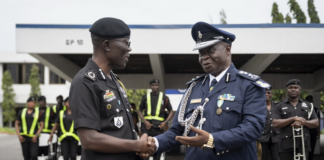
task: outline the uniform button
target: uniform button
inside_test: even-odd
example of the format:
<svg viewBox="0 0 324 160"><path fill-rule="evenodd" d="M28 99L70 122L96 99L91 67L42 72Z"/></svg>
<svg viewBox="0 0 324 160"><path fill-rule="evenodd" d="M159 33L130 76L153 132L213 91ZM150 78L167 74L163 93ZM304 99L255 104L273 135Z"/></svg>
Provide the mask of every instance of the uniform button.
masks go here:
<svg viewBox="0 0 324 160"><path fill-rule="evenodd" d="M264 133L264 132L265 131L261 132Z"/></svg>
<svg viewBox="0 0 324 160"><path fill-rule="evenodd" d="M226 107L226 110L229 110L229 107Z"/></svg>
<svg viewBox="0 0 324 160"><path fill-rule="evenodd" d="M307 134L304 135L307 136Z"/></svg>
<svg viewBox="0 0 324 160"><path fill-rule="evenodd" d="M187 110L190 111L190 109Z"/></svg>
<svg viewBox="0 0 324 160"><path fill-rule="evenodd" d="M272 120L272 118L269 119Z"/></svg>
<svg viewBox="0 0 324 160"><path fill-rule="evenodd" d="M217 155L220 155L220 153L217 153Z"/></svg>
<svg viewBox="0 0 324 160"><path fill-rule="evenodd" d="M271 114L271 112L268 113Z"/></svg>
<svg viewBox="0 0 324 160"><path fill-rule="evenodd" d="M225 151L228 152L229 152L229 150Z"/></svg>
<svg viewBox="0 0 324 160"><path fill-rule="evenodd" d="M273 124L270 125L273 126Z"/></svg>
<svg viewBox="0 0 324 160"><path fill-rule="evenodd" d="M288 136L285 137L288 138Z"/></svg>
<svg viewBox="0 0 324 160"><path fill-rule="evenodd" d="M192 80L195 80L195 78L192 78Z"/></svg>
<svg viewBox="0 0 324 160"><path fill-rule="evenodd" d="M135 132L135 130L133 129L134 134Z"/></svg>
<svg viewBox="0 0 324 160"><path fill-rule="evenodd" d="M222 154L224 154L224 151L222 151Z"/></svg>
<svg viewBox="0 0 324 160"><path fill-rule="evenodd" d="M272 131L271 132L272 134Z"/></svg>
<svg viewBox="0 0 324 160"><path fill-rule="evenodd" d="M127 110L126 108L127 112L129 112L128 108Z"/></svg>
<svg viewBox="0 0 324 160"><path fill-rule="evenodd" d="M209 98L206 98L205 101L206 103L209 102Z"/></svg>

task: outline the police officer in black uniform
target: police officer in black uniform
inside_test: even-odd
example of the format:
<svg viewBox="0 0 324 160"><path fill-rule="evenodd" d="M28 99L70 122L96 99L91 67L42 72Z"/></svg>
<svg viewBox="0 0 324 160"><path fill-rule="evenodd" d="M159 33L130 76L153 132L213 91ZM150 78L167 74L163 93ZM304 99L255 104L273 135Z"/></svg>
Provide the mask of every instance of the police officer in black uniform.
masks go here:
<svg viewBox="0 0 324 160"><path fill-rule="evenodd" d="M257 140L261 143L262 149L262 160L267 160L268 158L268 153L270 150L271 160L280 160L279 155L279 131L278 129L273 127L272 120L272 116L271 111L272 113L275 106L275 102L271 101L272 93L272 88L270 87L266 89L266 97L267 111L267 115L264 130L262 133L262 136Z"/></svg>
<svg viewBox="0 0 324 160"><path fill-rule="evenodd" d="M51 142L52 140L53 135L56 130L59 129L59 134L58 132L59 140L61 143L61 149L64 160L76 160L78 146L79 138L77 135L76 131L74 129L74 124L72 116L72 113L69 104L69 98L67 97L64 101L65 107L66 105L66 110L61 110L57 117L55 121L55 124L50 134L48 141Z"/></svg>
<svg viewBox="0 0 324 160"><path fill-rule="evenodd" d="M163 133L164 131L165 125L167 125L167 122L172 118L173 114L173 112L171 104L168 97L162 92L159 92L159 80L157 79L152 79L150 82L150 86L153 92L145 94L142 98L139 110L138 109L138 114L141 119L143 122L141 126L141 129L142 133L146 133L150 136L156 136ZM165 115L167 114L166 109L169 111L168 118L164 119ZM158 155L153 158L156 159L160 159L160 155ZM144 111L144 117L142 113L142 112Z"/></svg>
<svg viewBox="0 0 324 160"><path fill-rule="evenodd" d="M16 132L18 136L21 143L23 154L24 160L37 160L39 147L38 138L44 125L44 115L40 116L39 111L40 113L39 108L35 108L36 102L36 98L34 97L29 97L27 100L27 108L25 108L18 113L16 118L15 125ZM37 124L39 123L40 125ZM20 125L20 130L19 128Z"/></svg>
<svg viewBox="0 0 324 160"><path fill-rule="evenodd" d="M144 134L138 141L135 131L130 104L127 98L126 89L119 79L112 71L112 69L124 69L129 58L130 46L130 29L123 21L113 18L102 18L95 22L90 29L93 46L93 56L88 61L85 67L80 70L73 79L70 90L70 105L73 112L74 127L76 128L82 145L82 160L108 160L121 159L134 160L139 158L134 152L139 152L150 153L154 152L154 144L149 144L147 134Z"/></svg>
<svg viewBox="0 0 324 160"><path fill-rule="evenodd" d="M314 111L311 111L311 106L308 102L303 100L299 97L301 90L301 81L297 79L291 79L286 83L287 97L286 99L278 103L273 111L273 124L275 128L280 128L280 139L279 154L281 160L292 160L294 157L294 153L293 136L292 127L297 128L303 126L303 130L305 147L306 160L307 159L309 150L311 152L310 142L310 138L309 129L318 127L318 120L316 115ZM296 138L296 154L299 153L303 154L301 138ZM296 135L301 134L300 132L297 132Z"/></svg>
<svg viewBox="0 0 324 160"><path fill-rule="evenodd" d="M52 124L55 120L55 114L52 108L48 106L47 107L46 97L44 96L39 96L38 99L40 114L42 116L44 116L44 126L41 133L46 134L50 134L52 128ZM38 156L43 156L41 155L47 156L48 154L49 146L40 146Z"/></svg>

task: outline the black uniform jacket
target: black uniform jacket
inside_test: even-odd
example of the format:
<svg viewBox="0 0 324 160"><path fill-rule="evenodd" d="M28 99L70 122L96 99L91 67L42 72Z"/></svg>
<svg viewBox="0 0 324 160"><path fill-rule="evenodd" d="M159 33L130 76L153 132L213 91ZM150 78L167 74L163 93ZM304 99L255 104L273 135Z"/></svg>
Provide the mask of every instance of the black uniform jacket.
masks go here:
<svg viewBox="0 0 324 160"><path fill-rule="evenodd" d="M301 99L300 98L298 103L295 108L289 101L288 98L278 103L273 111L273 119L285 119L296 116L306 118L304 119L309 120L316 119L317 117L314 111L314 110L310 113L311 108L311 106L308 102ZM293 136L292 127L293 126L289 125L285 127L280 129L280 141L279 152L289 152L293 151ZM309 129L306 124L306 126L302 127L304 128L303 134L304 132L304 136L305 150L307 151L311 151L310 142L310 138ZM301 148L302 146L301 140L296 139L296 148ZM308 118L309 113L311 118Z"/></svg>
<svg viewBox="0 0 324 160"><path fill-rule="evenodd" d="M31 128L34 118L35 114L34 114L35 112L35 108L31 114L28 114L28 110L26 113L25 119L26 118L27 131L28 135ZM23 126L21 117L22 111L23 110L20 110L17 115L16 118L16 120L20 122L20 133L24 132L23 131L23 127L21 126ZM41 122L45 122L44 121L45 116L41 114L40 113L38 119L37 123ZM39 126L38 123L35 127L34 132L34 134L36 134L39 128L37 127Z"/></svg>
<svg viewBox="0 0 324 160"><path fill-rule="evenodd" d="M262 133L262 135L258 140L258 141L263 142L268 142L270 140L270 136L272 140L272 143L276 143L279 142L280 139L279 134L279 129L275 128L272 123L273 116L272 115L276 103L272 102L270 112L267 108L267 113L265 125L264 130Z"/></svg>
<svg viewBox="0 0 324 160"><path fill-rule="evenodd" d="M73 120L72 114L69 115L66 110L65 112L64 110L63 119L63 125L66 132L69 132L72 124ZM59 124L58 134L59 138L62 134L61 125L61 119L59 114L54 122ZM74 130L73 133L76 134L77 134L76 130Z"/></svg>
<svg viewBox="0 0 324 160"><path fill-rule="evenodd" d="M131 107L127 99L127 95L118 82L115 74L111 73L112 80L106 76L92 59L89 59L85 67L78 72L74 78L71 85L69 97L74 123L74 129L83 128L87 128L96 130L101 133L124 139L130 139L134 140L137 139L135 132L131 110ZM88 150L82 150L82 160L117 160L124 159L131 160L139 158L133 153L104 153ZM114 120L114 117L121 117L118 125L122 124L121 128L116 127Z"/></svg>

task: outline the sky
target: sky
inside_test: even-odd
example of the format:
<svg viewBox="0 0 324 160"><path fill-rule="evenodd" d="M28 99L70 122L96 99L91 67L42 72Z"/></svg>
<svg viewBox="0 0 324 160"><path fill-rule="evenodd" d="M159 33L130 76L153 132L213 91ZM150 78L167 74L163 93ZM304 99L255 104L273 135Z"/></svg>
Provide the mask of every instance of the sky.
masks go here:
<svg viewBox="0 0 324 160"><path fill-rule="evenodd" d="M193 24L199 21L203 21L208 23L219 24L220 20L219 11L224 10L226 14L228 24L249 24L272 23L271 11L273 2L277 2L280 11L284 16L288 13L293 17L289 10L288 0L197 0L108 0L19 0L0 0L0 52L15 51L15 24L90 24L103 17L113 17L121 19L128 24ZM314 0L316 9L320 18L321 23L324 23L324 0ZM310 21L307 10L307 0L296 0L304 11L307 17L307 24ZM294 19L292 22L297 23Z"/></svg>

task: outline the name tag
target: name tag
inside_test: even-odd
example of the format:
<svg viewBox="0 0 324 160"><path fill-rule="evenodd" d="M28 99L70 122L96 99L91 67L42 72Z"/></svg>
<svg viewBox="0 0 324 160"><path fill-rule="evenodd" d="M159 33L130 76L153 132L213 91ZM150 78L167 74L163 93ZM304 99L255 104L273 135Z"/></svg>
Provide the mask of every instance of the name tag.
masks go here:
<svg viewBox="0 0 324 160"><path fill-rule="evenodd" d="M288 107L283 107L282 110L288 109Z"/></svg>
<svg viewBox="0 0 324 160"><path fill-rule="evenodd" d="M201 103L201 100L203 99L199 98L197 99L191 99L190 104L199 103Z"/></svg>

